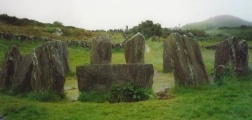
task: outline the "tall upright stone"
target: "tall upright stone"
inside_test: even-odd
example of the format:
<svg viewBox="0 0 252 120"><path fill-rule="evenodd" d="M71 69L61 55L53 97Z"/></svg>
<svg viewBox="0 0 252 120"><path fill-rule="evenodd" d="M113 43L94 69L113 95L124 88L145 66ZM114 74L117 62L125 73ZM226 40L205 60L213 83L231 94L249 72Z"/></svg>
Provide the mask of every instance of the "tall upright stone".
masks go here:
<svg viewBox="0 0 252 120"><path fill-rule="evenodd" d="M166 50L170 51L170 55L173 62L174 72L174 76L176 84L184 86L192 87L196 87L202 84L209 83L209 81L208 77L206 73L205 66L203 62L201 53L200 48L197 42L193 39L186 36L182 36L176 33L172 33L167 39L167 45L168 49Z"/></svg>
<svg viewBox="0 0 252 120"><path fill-rule="evenodd" d="M1 89L1 77L2 69L0 67L0 91Z"/></svg>
<svg viewBox="0 0 252 120"><path fill-rule="evenodd" d="M248 46L245 40L239 40L234 37L229 37L231 38L228 38L219 44L216 49L215 58L215 64L214 66L216 73L225 73L224 72L220 72L221 69L216 69L220 66L223 66L228 67L226 66L231 66L234 71L237 75L245 76L249 74L248 61L249 56L248 53ZM218 78L217 76L218 79L220 75L218 74Z"/></svg>
<svg viewBox="0 0 252 120"><path fill-rule="evenodd" d="M90 58L91 64L109 64L111 63L112 53L112 46L110 42L109 38L108 38L104 36L99 36L92 40L91 45L91 51Z"/></svg>
<svg viewBox="0 0 252 120"><path fill-rule="evenodd" d="M138 33L137 34L133 36L133 37L126 41L125 40L124 47L125 53L124 53L125 55L126 63L144 63L144 59L145 45L145 38L142 34Z"/></svg>
<svg viewBox="0 0 252 120"><path fill-rule="evenodd" d="M10 50L6 53L5 59L3 65L3 72L1 72L0 77L0 88L5 89L11 89L13 92L18 93L29 91L31 90L31 78L32 64L31 55L24 55L26 56L22 57L17 46L11 46Z"/></svg>
<svg viewBox="0 0 252 120"><path fill-rule="evenodd" d="M14 46L11 46L9 50L5 55L5 57L2 68L2 71L0 75L0 88L3 89L7 89L11 88L12 85L14 80L14 75L17 70L17 66L19 65L21 60L22 60L22 57L19 50L17 46L13 45Z"/></svg>
<svg viewBox="0 0 252 120"><path fill-rule="evenodd" d="M172 61L173 62L171 58L171 55L169 54L171 54L169 50L169 49L168 45L169 47L168 42L169 42L167 38L164 42L163 57L163 72L171 72L173 68L172 63L173 65Z"/></svg>
<svg viewBox="0 0 252 120"><path fill-rule="evenodd" d="M32 57L31 54L29 54L24 56L23 55L22 60L19 61L19 65L18 65L14 74L13 84L12 86L12 90L15 92L26 92L31 90L31 75L33 67L32 61Z"/></svg>
<svg viewBox="0 0 252 120"><path fill-rule="evenodd" d="M34 91L41 92L45 92L49 91L54 92L60 95L63 95L63 89L65 81L65 75L69 68L68 61L68 53L67 46L65 42L57 41L53 41L45 43L44 44L38 47L33 51L32 56L33 69L31 77L31 83L33 92Z"/></svg>

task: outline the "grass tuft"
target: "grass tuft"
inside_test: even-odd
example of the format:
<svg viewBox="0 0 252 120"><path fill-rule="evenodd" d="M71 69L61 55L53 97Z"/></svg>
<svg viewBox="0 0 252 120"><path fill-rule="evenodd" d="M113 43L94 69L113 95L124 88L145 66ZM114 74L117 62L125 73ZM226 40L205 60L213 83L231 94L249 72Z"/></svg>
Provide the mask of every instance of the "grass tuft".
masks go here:
<svg viewBox="0 0 252 120"><path fill-rule="evenodd" d="M79 101L84 102L93 102L102 103L108 101L108 93L104 92L96 91L86 91L84 92L85 91L81 92L81 93L78 98Z"/></svg>
<svg viewBox="0 0 252 120"><path fill-rule="evenodd" d="M62 97L63 99L65 95L61 96L57 95L56 93L50 92L31 92L28 94L28 98L31 98L29 99L43 102L53 102L60 101Z"/></svg>

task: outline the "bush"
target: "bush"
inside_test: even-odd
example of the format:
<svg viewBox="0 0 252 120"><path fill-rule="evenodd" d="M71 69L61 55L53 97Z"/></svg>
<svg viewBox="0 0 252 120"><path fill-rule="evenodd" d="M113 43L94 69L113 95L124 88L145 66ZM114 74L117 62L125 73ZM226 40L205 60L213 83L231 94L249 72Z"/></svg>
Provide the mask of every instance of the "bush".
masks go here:
<svg viewBox="0 0 252 120"><path fill-rule="evenodd" d="M88 91L84 92L81 92L81 93L78 98L79 101L86 102L96 102L100 103L108 101L108 93L104 92L94 91Z"/></svg>
<svg viewBox="0 0 252 120"><path fill-rule="evenodd" d="M53 33L56 31L56 27L48 26L46 26L43 30L44 32Z"/></svg>
<svg viewBox="0 0 252 120"><path fill-rule="evenodd" d="M42 102L55 101L59 101L60 99L65 97L65 95L61 96L60 96L53 92L32 92L28 94L28 98L32 99L33 100L41 101Z"/></svg>
<svg viewBox="0 0 252 120"><path fill-rule="evenodd" d="M134 102L143 100L147 100L150 99L150 98L152 94L152 90L150 89L149 89L135 85L136 84L130 83L132 84L128 84L124 86L113 85L110 91L110 93L109 98L110 102Z"/></svg>
<svg viewBox="0 0 252 120"><path fill-rule="evenodd" d="M110 103L121 102L134 102L139 101L146 100L150 99L153 93L152 89L148 89L143 87L140 87L132 83L131 84L121 85L112 85L111 90L110 88L109 92L99 91L84 91L79 95L78 100L82 102L96 102L100 103L109 101Z"/></svg>

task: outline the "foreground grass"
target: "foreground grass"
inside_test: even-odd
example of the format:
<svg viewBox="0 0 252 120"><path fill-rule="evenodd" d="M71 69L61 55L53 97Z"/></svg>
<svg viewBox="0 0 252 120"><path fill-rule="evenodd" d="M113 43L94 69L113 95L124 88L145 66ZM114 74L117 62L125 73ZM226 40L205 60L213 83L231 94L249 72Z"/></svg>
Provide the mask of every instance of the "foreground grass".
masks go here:
<svg viewBox="0 0 252 120"><path fill-rule="evenodd" d="M48 103L32 101L26 98L9 96L0 93L0 113L7 117L8 120L39 119L55 120L56 119L73 120L71 119L81 120L86 119L93 120L116 119L188 119L219 119L223 120L235 119L233 120L242 119L252 119L252 81L231 81L222 87L218 87L213 84L206 86L201 89L193 89L185 88L173 89L171 93L172 99L166 100L152 100L140 102L132 103L119 103L113 104L107 103L69 102L65 100L58 102L53 103L47 102Z"/></svg>

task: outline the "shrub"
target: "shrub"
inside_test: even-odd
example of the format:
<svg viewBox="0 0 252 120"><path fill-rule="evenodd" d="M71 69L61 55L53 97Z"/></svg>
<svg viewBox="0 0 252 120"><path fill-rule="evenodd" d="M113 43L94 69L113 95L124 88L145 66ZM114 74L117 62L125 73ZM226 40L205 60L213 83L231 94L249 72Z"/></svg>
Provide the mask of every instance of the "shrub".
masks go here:
<svg viewBox="0 0 252 120"><path fill-rule="evenodd" d="M63 25L63 23L58 21L54 21L53 24L53 26L60 27L64 26Z"/></svg>
<svg viewBox="0 0 252 120"><path fill-rule="evenodd" d="M134 102L139 101L146 100L150 99L153 94L153 93L152 89L146 89L148 88L138 86L132 83L131 84L121 85L112 85L111 89L107 92L101 91L82 91L78 98L79 101L86 102L96 102L100 103L109 101L110 103L121 102Z"/></svg>
<svg viewBox="0 0 252 120"><path fill-rule="evenodd" d="M130 83L132 84L128 84L124 86L113 85L112 88L111 87L109 94L110 92L109 98L110 102L133 102L137 101L146 100L150 99L152 94L152 90L150 89L149 89L135 85L136 84Z"/></svg>
<svg viewBox="0 0 252 120"><path fill-rule="evenodd" d="M46 26L43 30L44 32L53 33L56 31L56 27L50 26Z"/></svg>
<svg viewBox="0 0 252 120"><path fill-rule="evenodd" d="M84 92L85 91L81 92L81 93L78 98L79 101L86 102L96 102L100 103L105 102L108 100L108 93L104 92L96 91L86 91Z"/></svg>

